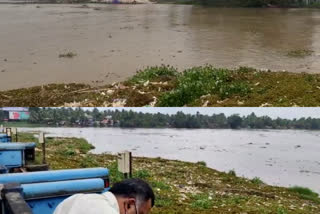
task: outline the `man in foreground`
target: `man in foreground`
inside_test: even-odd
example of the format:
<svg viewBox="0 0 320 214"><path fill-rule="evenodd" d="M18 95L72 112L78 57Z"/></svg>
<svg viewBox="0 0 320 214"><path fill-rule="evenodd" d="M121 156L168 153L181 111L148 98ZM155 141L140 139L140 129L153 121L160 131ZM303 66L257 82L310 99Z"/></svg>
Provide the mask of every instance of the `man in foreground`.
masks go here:
<svg viewBox="0 0 320 214"><path fill-rule="evenodd" d="M155 196L152 189L149 184L144 181L140 179L128 179L117 183L115 183L109 191L105 193L101 194L76 194L68 198L59 204L54 213L55 214L146 214L150 213L151 209L154 205Z"/></svg>

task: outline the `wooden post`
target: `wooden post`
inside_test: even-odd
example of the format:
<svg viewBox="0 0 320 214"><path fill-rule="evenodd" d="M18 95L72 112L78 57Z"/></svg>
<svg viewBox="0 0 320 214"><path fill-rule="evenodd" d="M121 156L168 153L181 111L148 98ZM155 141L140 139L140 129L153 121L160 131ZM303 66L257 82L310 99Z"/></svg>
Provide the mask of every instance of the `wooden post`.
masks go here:
<svg viewBox="0 0 320 214"><path fill-rule="evenodd" d="M15 142L19 142L18 141L17 128L12 128L12 135L16 136L15 137Z"/></svg>
<svg viewBox="0 0 320 214"><path fill-rule="evenodd" d="M43 156L42 161L43 164L46 164L46 154L45 139L45 134L42 132L40 132L39 135L39 142L42 146L42 152Z"/></svg>
<svg viewBox="0 0 320 214"><path fill-rule="evenodd" d="M127 151L120 153L118 153L118 161L117 159L118 165L118 171L122 173L123 173L125 178L131 178L132 176L132 153Z"/></svg>

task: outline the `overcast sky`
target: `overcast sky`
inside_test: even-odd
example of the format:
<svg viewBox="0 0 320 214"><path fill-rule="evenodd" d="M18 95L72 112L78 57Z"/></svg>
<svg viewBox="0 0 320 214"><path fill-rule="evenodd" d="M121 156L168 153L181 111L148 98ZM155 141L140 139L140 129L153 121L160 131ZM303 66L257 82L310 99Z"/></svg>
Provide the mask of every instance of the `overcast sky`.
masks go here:
<svg viewBox="0 0 320 214"><path fill-rule="evenodd" d="M276 119L278 117L290 119L296 118L307 117L320 118L320 108L311 108L293 107L283 108L285 107L277 108L257 108L259 107L254 108L242 107L243 108L235 107L237 108L225 107L204 108L200 108L194 107L196 108L184 107L178 108L174 107L166 108L150 108L152 107L146 108L131 108L125 107L127 108L99 108L99 110L103 110L107 109L114 110L116 109L120 110L124 109L127 110L131 110L139 112L150 113L156 113L158 112L166 114L174 114L178 111L182 111L185 113L195 114L198 110L201 114L205 114L209 115L223 113L227 116L234 114L247 115L253 112L258 116L262 116L266 115Z"/></svg>

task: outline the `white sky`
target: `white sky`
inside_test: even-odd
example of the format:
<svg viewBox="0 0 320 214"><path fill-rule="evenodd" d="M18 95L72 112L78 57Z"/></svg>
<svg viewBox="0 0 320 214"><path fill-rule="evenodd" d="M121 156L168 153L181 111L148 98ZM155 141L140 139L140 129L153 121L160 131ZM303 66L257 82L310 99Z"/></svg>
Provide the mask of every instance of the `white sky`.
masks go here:
<svg viewBox="0 0 320 214"><path fill-rule="evenodd" d="M272 118L276 118L278 117L290 119L296 118L307 117L320 118L320 108L314 108L292 107L281 107L277 108L275 107L271 108L247 107L213 107L209 108L189 107L171 107L167 108L145 107L141 108L137 107L115 108L102 108L102 107L98 109L104 111L102 110L108 109L113 110L117 109L120 110L124 109L128 111L131 110L139 112L150 113L158 113L158 112L166 114L174 114L178 111L181 111L185 113L194 114L198 111L202 114L206 114L209 115L223 113L227 116L234 114L247 115L253 112L258 116L262 116L266 115Z"/></svg>

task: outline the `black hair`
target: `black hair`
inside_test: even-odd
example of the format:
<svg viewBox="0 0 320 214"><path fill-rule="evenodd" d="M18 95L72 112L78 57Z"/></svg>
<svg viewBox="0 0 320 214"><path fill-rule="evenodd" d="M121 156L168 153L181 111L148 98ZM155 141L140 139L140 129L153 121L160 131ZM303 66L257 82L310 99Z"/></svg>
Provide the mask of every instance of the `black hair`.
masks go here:
<svg viewBox="0 0 320 214"><path fill-rule="evenodd" d="M120 182L114 184L109 191L115 195L115 196L128 197L134 198L137 200L141 200L145 202L146 202L150 199L151 199L152 207L154 206L155 197L154 193L152 189L148 183L140 179L127 179Z"/></svg>

